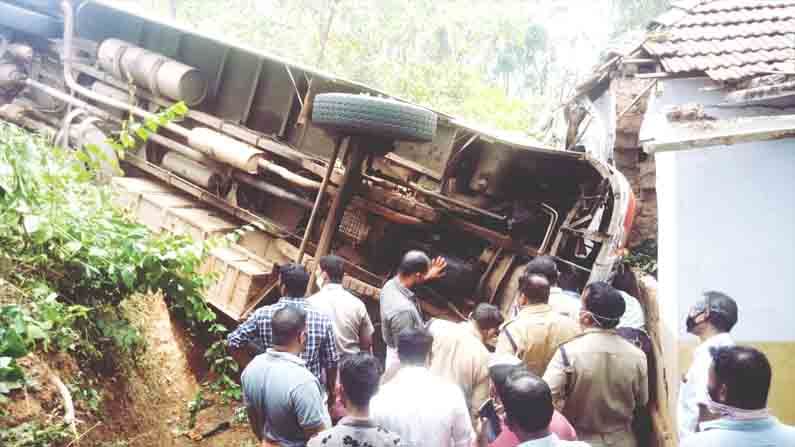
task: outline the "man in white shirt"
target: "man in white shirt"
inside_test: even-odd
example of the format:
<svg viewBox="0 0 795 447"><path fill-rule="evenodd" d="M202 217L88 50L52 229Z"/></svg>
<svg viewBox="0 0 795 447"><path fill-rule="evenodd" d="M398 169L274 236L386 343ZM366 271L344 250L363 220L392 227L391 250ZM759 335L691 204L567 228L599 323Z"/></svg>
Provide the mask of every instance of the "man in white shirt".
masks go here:
<svg viewBox="0 0 795 447"><path fill-rule="evenodd" d="M520 441L519 447L589 447L588 443L577 441L562 441L555 434L550 432L549 427L554 410L550 388L542 379L526 371L516 370L505 381L502 399L506 415L506 423Z"/></svg>
<svg viewBox="0 0 795 447"><path fill-rule="evenodd" d="M700 343L694 351L692 363L680 386L678 400L677 414L679 438L680 442L695 432L698 425L699 409L699 403L704 402L712 358L710 354L710 349L724 346L733 346L734 342L729 332L738 321L738 311L736 301L721 292L713 291L704 292L704 299L695 304L690 310L686 323L687 331L699 337Z"/></svg>
<svg viewBox="0 0 795 447"><path fill-rule="evenodd" d="M625 302L625 311L620 320L617 328L631 328L643 331L645 332L645 313L643 307L635 296L639 296L640 288L634 274L629 267L624 264L620 264L612 281L613 287L618 290Z"/></svg>
<svg viewBox="0 0 795 447"><path fill-rule="evenodd" d="M410 327L401 331L397 338L397 345L400 368L390 381L386 383L371 401L370 407L372 420L386 429L397 434L410 445L418 446L449 447L470 447L475 437L467 406L463 393L457 385L445 381L431 373L428 367L433 339L432 335L424 328Z"/></svg>
<svg viewBox="0 0 795 447"><path fill-rule="evenodd" d="M331 319L334 329L338 352L342 355L370 351L372 344L372 339L374 328L364 303L359 299L344 289L341 285L344 273L344 261L339 256L329 255L320 258L318 262L318 271L316 279L319 291L307 299L308 303Z"/></svg>

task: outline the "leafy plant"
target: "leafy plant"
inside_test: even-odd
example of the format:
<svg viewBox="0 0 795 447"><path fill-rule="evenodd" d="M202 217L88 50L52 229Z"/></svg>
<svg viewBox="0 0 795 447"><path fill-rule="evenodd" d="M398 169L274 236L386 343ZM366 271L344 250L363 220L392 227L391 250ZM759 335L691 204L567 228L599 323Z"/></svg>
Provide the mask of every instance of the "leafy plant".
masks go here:
<svg viewBox="0 0 795 447"><path fill-rule="evenodd" d="M199 389L195 396L192 400L188 402L189 419L188 426L189 429L193 429L196 425L198 413L203 409L208 408L211 403L204 398L204 393L203 389Z"/></svg>
<svg viewBox="0 0 795 447"><path fill-rule="evenodd" d="M44 423L36 421L37 422L27 422L6 430L0 430L0 445L7 447L52 447L56 445L60 445L70 438L70 432L68 426L62 423Z"/></svg>
<svg viewBox="0 0 795 447"><path fill-rule="evenodd" d="M85 375L81 372L78 373L79 380L67 385L68 388L71 393L74 400L82 404L85 409L95 414L99 414L102 406L102 396L99 391L95 388L93 379Z"/></svg>
<svg viewBox="0 0 795 447"><path fill-rule="evenodd" d="M26 321L24 326L17 324L12 332L3 325L2 372L9 383L19 384L20 372L14 360L32 348L32 342L41 341L44 349L68 350L111 370L116 367L116 357L129 358L135 355L141 344L140 334L119 311L119 304L137 293L162 292L167 298L171 308L194 330L220 337L222 326L206 331L217 317L201 296L211 278L198 271L212 244L166 233L155 235L142 226L131 221L114 206L111 188L93 182L96 170L104 159L94 156L102 151L91 147L73 151L51 146L42 138L30 134L10 124L0 122L0 258L5 266L12 266L8 278L35 298L33 308L24 313L16 308L9 308L4 318ZM165 123L183 116L187 110L181 102L159 114L157 119L138 123L128 121L111 144L122 158L125 151L134 148ZM214 363L216 354L222 358L219 364L226 365L225 350L215 347L209 357ZM235 383L227 377L222 382Z"/></svg>
<svg viewBox="0 0 795 447"><path fill-rule="evenodd" d="M657 262L657 242L653 239L646 239L632 249L630 251L624 258L625 262L630 266L653 276L656 276L658 267Z"/></svg>
<svg viewBox="0 0 795 447"><path fill-rule="evenodd" d="M36 341L46 338L46 335L40 323L32 318L21 306L13 304L0 307L0 399L13 390L21 388L24 384L24 373L17 363L18 359L28 354Z"/></svg>
<svg viewBox="0 0 795 447"><path fill-rule="evenodd" d="M208 327L208 331L216 341L209 346L205 353L205 358L209 363L211 371L216 375L216 380L209 386L212 390L220 393L223 398L227 400L239 400L243 397L240 385L231 377L235 377L239 371L239 367L236 361L232 358L227 349L227 345L223 336L228 330L222 325L218 324L213 324Z"/></svg>

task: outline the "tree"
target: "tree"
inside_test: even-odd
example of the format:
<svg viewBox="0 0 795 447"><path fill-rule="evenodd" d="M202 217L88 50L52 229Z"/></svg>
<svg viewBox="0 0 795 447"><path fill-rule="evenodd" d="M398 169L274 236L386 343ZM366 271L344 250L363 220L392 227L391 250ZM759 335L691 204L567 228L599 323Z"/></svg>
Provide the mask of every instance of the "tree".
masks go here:
<svg viewBox="0 0 795 447"><path fill-rule="evenodd" d="M197 29L295 60L418 102L438 110L492 126L509 126L511 130L529 131L535 120L554 108L590 73L612 42L627 31L640 29L668 6L668 0L607 0L562 2L535 0L412 0L231 0L221 3L209 0L156 0L165 8L176 6L178 19ZM504 108L496 111L493 104L499 104Z"/></svg>

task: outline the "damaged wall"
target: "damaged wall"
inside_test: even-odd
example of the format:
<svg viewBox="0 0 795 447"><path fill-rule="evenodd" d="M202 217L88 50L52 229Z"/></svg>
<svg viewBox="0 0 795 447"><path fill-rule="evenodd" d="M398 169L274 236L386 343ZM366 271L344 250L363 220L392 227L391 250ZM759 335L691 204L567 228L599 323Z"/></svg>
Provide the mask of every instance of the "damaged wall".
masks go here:
<svg viewBox="0 0 795 447"><path fill-rule="evenodd" d="M635 246L647 239L657 239L657 211L656 172L654 156L644 153L638 138L641 125L647 106L648 92L642 92L652 81L639 79L625 79L617 78L612 81L611 88L616 94L616 109L618 114L627 109L639 94L645 96L636 103L618 120L614 156L616 166L625 176L632 186L637 202L637 210L633 228L628 243L630 248Z"/></svg>

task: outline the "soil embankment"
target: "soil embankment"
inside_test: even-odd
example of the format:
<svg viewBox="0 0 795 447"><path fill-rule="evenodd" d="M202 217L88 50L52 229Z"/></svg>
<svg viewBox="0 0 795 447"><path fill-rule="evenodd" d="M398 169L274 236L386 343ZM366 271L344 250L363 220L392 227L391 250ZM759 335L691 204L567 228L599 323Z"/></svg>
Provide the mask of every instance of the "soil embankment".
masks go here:
<svg viewBox="0 0 795 447"><path fill-rule="evenodd" d="M204 347L195 342L180 323L172 318L163 299L159 295L136 298L125 310L139 329L145 341L145 348L125 365L123 371L110 375L103 375L84 369L70 355L36 352L19 360L30 382L25 388L11 394L9 402L0 405L4 412L0 426L0 432L25 423L37 423L45 427L61 421L65 412L62 396L49 378L55 374L66 384L73 398L77 420L78 441L74 443L74 436L63 444L95 447L132 447L255 446L255 440L244 418L234 418L235 410L241 402L226 403L200 385L208 373L203 357ZM220 426L225 427L228 421L230 426L202 440L198 436ZM191 402L201 410L191 412Z"/></svg>

